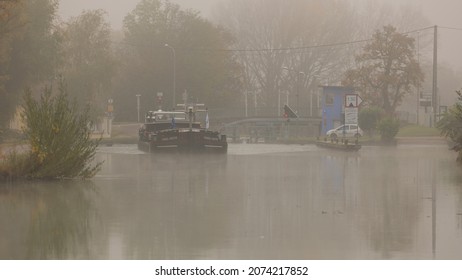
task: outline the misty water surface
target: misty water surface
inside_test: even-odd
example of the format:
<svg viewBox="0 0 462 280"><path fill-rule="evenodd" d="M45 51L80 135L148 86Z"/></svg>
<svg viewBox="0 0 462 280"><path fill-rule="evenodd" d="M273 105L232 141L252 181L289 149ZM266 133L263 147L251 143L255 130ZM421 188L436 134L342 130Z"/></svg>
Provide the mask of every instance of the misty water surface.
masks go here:
<svg viewBox="0 0 462 280"><path fill-rule="evenodd" d="M139 152L135 145L102 147L98 154L98 160L104 160L103 169L92 181L33 182L0 185L0 259L432 259L432 226L431 189L433 183L437 188L437 218L436 259L462 259L462 170L454 164L455 154L443 146L405 145L396 147L363 147L358 154L324 150L312 146L254 145L231 145L227 155L156 155Z"/></svg>

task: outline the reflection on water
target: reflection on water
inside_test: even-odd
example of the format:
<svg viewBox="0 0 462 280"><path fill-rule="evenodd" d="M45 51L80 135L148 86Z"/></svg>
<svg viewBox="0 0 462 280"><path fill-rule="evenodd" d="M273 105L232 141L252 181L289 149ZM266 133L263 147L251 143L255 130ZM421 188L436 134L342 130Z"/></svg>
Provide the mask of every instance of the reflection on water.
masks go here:
<svg viewBox="0 0 462 280"><path fill-rule="evenodd" d="M94 216L94 207L92 200L95 193L91 182L80 182L17 183L0 187L0 259L51 259L84 258L90 257L88 250L89 238L91 232L90 221Z"/></svg>
<svg viewBox="0 0 462 280"><path fill-rule="evenodd" d="M228 155L153 155L140 152L132 145L101 148L97 160L105 160L103 170L91 181L44 183L19 183L8 186L0 186L0 259L86 258L91 259L426 259L432 258L431 184L437 186L437 259L462 258L462 204L461 171L454 163L454 155L443 146L400 146L396 148L366 147L356 154L324 150L311 146L247 145L230 145Z"/></svg>

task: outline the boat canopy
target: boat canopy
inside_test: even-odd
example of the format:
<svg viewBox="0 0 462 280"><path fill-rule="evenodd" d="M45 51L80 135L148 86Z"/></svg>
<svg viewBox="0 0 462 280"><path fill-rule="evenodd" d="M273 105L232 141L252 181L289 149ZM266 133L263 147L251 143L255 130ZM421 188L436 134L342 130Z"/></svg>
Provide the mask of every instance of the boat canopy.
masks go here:
<svg viewBox="0 0 462 280"><path fill-rule="evenodd" d="M170 121L174 118L176 120L186 120L186 116L187 116L185 112L173 111L165 111L159 110L157 111L151 111L147 112L145 118L147 123L162 121Z"/></svg>

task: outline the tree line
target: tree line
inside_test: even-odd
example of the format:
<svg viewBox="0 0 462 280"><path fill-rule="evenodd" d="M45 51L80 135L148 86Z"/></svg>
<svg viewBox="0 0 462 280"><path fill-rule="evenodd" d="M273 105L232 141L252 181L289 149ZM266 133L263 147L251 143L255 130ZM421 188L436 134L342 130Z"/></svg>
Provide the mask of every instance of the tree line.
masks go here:
<svg viewBox="0 0 462 280"><path fill-rule="evenodd" d="M114 100L116 121L136 120L136 95L141 95L141 112L157 108L157 93L163 92L162 104L164 109L172 107L173 75L175 70L176 103L181 103L186 95L189 100L203 102L212 108L241 107L246 96L242 93L252 93L260 107L277 107L281 95L290 94L302 106L310 106L309 92L314 91L319 84L345 84L363 89L366 101L374 105L383 106L391 115L405 94L423 79L420 68L415 65L413 38L406 35L399 36L401 31L425 24L425 18L409 9L398 11L385 6L363 6L361 10L347 1L330 0L320 1L293 0L289 5L284 0L225 1L217 10L213 21L205 19L197 11L184 9L168 0L140 0L135 9L127 14L120 32L112 30L103 10L87 11L65 22L59 20L57 13L59 0L0 0L0 124L6 126L20 100L25 87L38 88L52 84L64 77L69 96L84 105L91 105L93 114L97 116L104 112L108 98ZM393 40L409 60L408 68L387 77L389 85L377 84L374 90L365 79L364 73L383 73L383 69L370 71L364 66L377 59L367 55L369 43L357 39L373 36L373 40ZM389 21L396 22L399 28L388 26ZM354 42L350 44L337 44L343 42ZM392 58L400 60L404 55ZM383 97L374 99L378 93ZM384 48L390 45L375 46ZM390 65L393 70L397 64Z"/></svg>
<svg viewBox="0 0 462 280"><path fill-rule="evenodd" d="M184 100L204 102L213 108L240 108L250 92L256 106L275 108L280 105L281 94L296 96L296 106L313 105L313 93L319 84L339 84L355 88L370 108L362 113L360 122L367 123L368 130L379 128L387 133L381 135L389 140L397 134L399 124L393 116L405 97L418 89L425 81L424 71L417 57L415 38L403 30L416 29L426 25L425 18L409 9L398 12L386 6L364 6L361 12L348 1L336 0L313 1L293 0L289 6L285 0L227 0L219 7L213 22L202 17L197 11L184 9L168 0L140 0L135 9L126 15L121 33L112 30L103 10L84 11L78 16L64 22L57 15L59 0L0 0L0 131L7 126L26 91L25 108L37 107L31 92L39 92L43 87L46 94L41 100L43 104L61 104L55 111L64 116L66 112L79 115L65 98L70 97L88 110L78 122L85 124L104 114L108 100L113 98L118 121L136 121L136 96L141 95L141 113L161 105L166 109L175 107L171 98L175 93L178 104ZM461 161L460 104L455 104L438 124L444 134L451 139ZM45 111L43 123L53 119L54 125L42 129L38 118L34 126L38 132L25 128L27 135L41 135L31 147L40 147L42 140L57 133L63 130L61 119L48 117ZM97 145L90 144L85 159L79 168L64 172L58 176L91 176L99 168L86 166L87 161L93 157ZM38 148L30 156L39 163L41 169L31 171L34 176L48 176L48 167L60 161L48 160L52 153L45 154ZM89 130L84 130L83 145L90 143ZM57 90L56 100L51 98L53 84ZM29 160L16 159L27 169ZM163 95L162 101L158 98L160 91ZM35 121L29 116L28 122Z"/></svg>
<svg viewBox="0 0 462 280"><path fill-rule="evenodd" d="M198 12L183 9L169 1L143 0L125 17L122 37L112 30L102 10L86 11L66 22L60 22L57 15L59 2L55 0L0 0L0 108L0 122L4 128L13 115L26 87L37 88L54 84L63 77L67 86L69 96L76 99L81 105L91 105L93 114L97 116L104 112L107 100L114 98L118 120L133 119L136 101L135 94L142 94L142 110L154 109L158 92L164 92L164 106L171 109L172 81L172 66L176 66L177 78L175 82L178 92L177 100L181 101L183 91L188 90L190 98L216 106L223 106L233 102L232 93L239 91L239 77L240 69L232 54L227 52L207 52L211 49L225 49L229 47L233 38L229 32L201 17ZM175 59L165 44L172 46L175 51Z"/></svg>

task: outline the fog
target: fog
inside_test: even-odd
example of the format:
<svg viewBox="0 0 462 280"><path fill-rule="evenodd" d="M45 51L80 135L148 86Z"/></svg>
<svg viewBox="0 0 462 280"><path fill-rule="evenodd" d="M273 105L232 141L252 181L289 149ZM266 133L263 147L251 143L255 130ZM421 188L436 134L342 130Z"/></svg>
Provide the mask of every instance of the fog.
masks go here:
<svg viewBox="0 0 462 280"><path fill-rule="evenodd" d="M455 91L462 88L462 21L460 0L201 0L157 0L24 0L7 6L15 17L0 12L0 164L8 151L30 152L41 166L53 166L59 157L45 157L77 149L55 135L75 138L50 120L49 107L37 110L44 118L29 117L42 134L21 134L21 112L29 113L31 107L20 107L24 89L30 87L29 101L45 92L42 101L57 92L76 101L95 122L81 121L82 127L91 128L94 138L103 137L92 161L101 163L101 171L88 181L0 182L0 259L462 259L462 178L457 156L439 132L460 127L457 121L435 125L439 119L447 120L444 109L451 111L456 99ZM54 145L28 145L26 140L47 138ZM434 30L438 30L438 64L434 62ZM10 179L8 169L0 165L0 176ZM52 119L70 119L54 113ZM452 137L458 148L460 138ZM59 121L62 128L70 126ZM438 71L437 84L433 78Z"/></svg>
<svg viewBox="0 0 462 280"><path fill-rule="evenodd" d="M350 3L356 4L363 2L393 3L395 7L406 7L411 6L422 13L429 21L431 25L462 28L462 17L459 15L462 10L462 1L454 0L438 0L440 1L429 0L349 0ZM123 20L127 13L134 9L139 0L130 0L118 1L115 3L111 0L82 0L78 1L70 0L61 0L59 11L61 16L65 20L77 15L84 10L95 9L102 9L106 11L109 20L114 30L121 29ZM462 61L453 59L457 56L462 48L462 37L461 33L453 30L444 30L440 32L440 61L457 68L460 72L462 69ZM216 6L224 0L173 0L171 1L178 4L183 8L198 10L202 16L209 18L213 17Z"/></svg>
<svg viewBox="0 0 462 280"><path fill-rule="evenodd" d="M105 111L108 99L114 99L117 108L116 121L134 121L136 114L135 106L118 106L133 103L135 95L142 94L141 113L152 109L155 95L162 92L164 106L176 107L175 100L180 100L186 91L190 99L199 100L213 108L230 110L242 117L249 92L253 93L253 110L250 115L280 115L281 101L285 96L288 103L297 103L305 116L319 115L319 99L313 98L314 90L320 85L339 85L345 82L345 71L354 67L355 59L373 34L388 24L396 27L397 32L413 39L410 48L423 72L424 77L418 89L406 92L400 110L406 113L413 110L415 117L406 120L415 123L419 116L416 92L432 92L433 40L433 25L438 25L438 65L442 74L439 78L439 105L450 106L456 101L454 91L462 87L462 83L458 77L462 69L462 61L458 58L462 43L461 20L457 12L462 10L462 3L458 1L377 0L309 1L300 0L284 1L202 0L198 1L172 0L173 5L155 6L156 1L64 0L57 1L38 0L25 2L29 8L17 11L23 14L16 23L12 23L0 45L0 62L5 62L0 78L0 85L10 96L0 107L5 110L0 114L2 123L7 123L17 106L20 92L27 86L36 87L59 76L65 77L69 93L84 103L98 104L98 112ZM37 17L32 20L43 24L24 24L27 17ZM27 61L27 57L36 57L34 66ZM303 79L294 75L294 71L305 74ZM167 42L173 49L164 48ZM265 54L270 49L272 56ZM421 122L430 123L429 118ZM39 9L47 4L47 9Z"/></svg>
<svg viewBox="0 0 462 280"><path fill-rule="evenodd" d="M332 259L336 260L367 259L462 259L460 171L452 162L452 154L443 146L402 145L397 148L381 147L365 147L359 153L327 152L310 145L230 145L228 155L172 155L152 155L137 151L136 145L119 145L101 148L97 158L105 161L102 171L91 181L69 181L20 183L18 187L0 194L0 259L207 259ZM436 252L432 256L431 214L431 184L438 185L438 231L436 237Z"/></svg>
<svg viewBox="0 0 462 280"><path fill-rule="evenodd" d="M102 9L106 11L109 19L114 29L120 29L124 18L128 12L132 11L140 0L127 0L114 2L113 0L82 0L78 1L70 0L60 0L60 13L64 19L68 19L69 17L76 16L83 10L96 9ZM179 4L183 8L200 11L203 16L210 16L212 8L219 0L174 0L170 2Z"/></svg>

